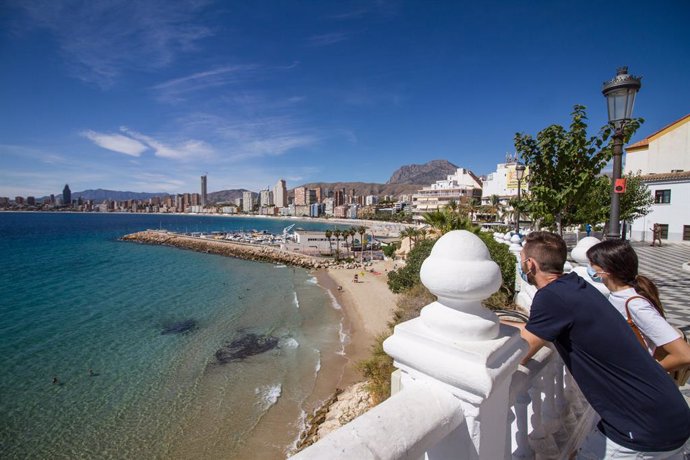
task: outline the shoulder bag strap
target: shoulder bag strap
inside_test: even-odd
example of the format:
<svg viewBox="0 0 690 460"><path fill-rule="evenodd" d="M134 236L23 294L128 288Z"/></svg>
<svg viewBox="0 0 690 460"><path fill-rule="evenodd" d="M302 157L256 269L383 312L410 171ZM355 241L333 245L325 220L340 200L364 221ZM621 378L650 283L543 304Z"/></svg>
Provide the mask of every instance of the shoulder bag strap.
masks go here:
<svg viewBox="0 0 690 460"><path fill-rule="evenodd" d="M647 350L648 346L641 332L638 327L633 321L628 307L628 303L632 300L638 298L642 299L647 300L644 296L631 296L626 300L625 304L625 308L627 317L627 321L634 333L641 345Z"/></svg>

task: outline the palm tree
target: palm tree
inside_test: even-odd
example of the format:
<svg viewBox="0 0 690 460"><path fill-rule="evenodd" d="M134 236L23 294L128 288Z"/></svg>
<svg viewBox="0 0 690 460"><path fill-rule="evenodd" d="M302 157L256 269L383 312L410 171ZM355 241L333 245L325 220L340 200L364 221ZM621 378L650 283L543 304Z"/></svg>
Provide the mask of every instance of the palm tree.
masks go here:
<svg viewBox="0 0 690 460"><path fill-rule="evenodd" d="M501 208L500 202L500 198L498 195L494 194L490 196L490 204L494 212L495 216L495 221L498 221L499 217L500 208Z"/></svg>
<svg viewBox="0 0 690 460"><path fill-rule="evenodd" d="M349 250L349 248L347 242L349 235L349 231L346 229L341 231L341 235L342 235L345 247Z"/></svg>
<svg viewBox="0 0 690 460"><path fill-rule="evenodd" d="M365 248L364 241L364 235L366 232L366 227L360 225L357 229L357 233L359 233L360 237L361 255L360 259L360 263L363 263L363 256Z"/></svg>
<svg viewBox="0 0 690 460"><path fill-rule="evenodd" d="M340 238L342 234L340 230L337 229L333 231L333 235L336 239L336 260L339 260L339 244Z"/></svg>
<svg viewBox="0 0 690 460"><path fill-rule="evenodd" d="M350 249L354 243L354 236L357 232L357 230L353 227L351 227L348 231L348 233L350 237L351 242Z"/></svg>
<svg viewBox="0 0 690 460"><path fill-rule="evenodd" d="M329 243L329 253L332 254L331 237L332 239L333 233L331 230L326 230L325 233L325 237L328 239Z"/></svg>

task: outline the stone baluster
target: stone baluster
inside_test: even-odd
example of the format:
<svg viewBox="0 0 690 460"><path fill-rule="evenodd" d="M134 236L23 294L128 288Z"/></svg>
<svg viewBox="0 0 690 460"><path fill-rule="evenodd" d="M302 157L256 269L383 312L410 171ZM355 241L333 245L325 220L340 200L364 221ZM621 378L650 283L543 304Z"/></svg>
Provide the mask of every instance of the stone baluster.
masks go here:
<svg viewBox="0 0 690 460"><path fill-rule="evenodd" d="M517 431L515 435L515 441L516 445L512 455L512 459L530 459L534 458L534 452L529 442L529 413L528 409L531 401L528 391L526 390L520 392L517 396L514 405L515 422L517 427Z"/></svg>
<svg viewBox="0 0 690 460"><path fill-rule="evenodd" d="M556 403L556 385L557 387L556 375L559 369L554 365L558 360L554 353L552 358L546 368L543 379L544 389L544 398L542 416L542 420L545 432L553 436L554 440L558 443L567 437Z"/></svg>
<svg viewBox="0 0 690 460"><path fill-rule="evenodd" d="M543 376L533 380L529 393L532 403L532 416L531 420L533 429L529 436L529 443L538 458L554 458L558 456L559 450L554 439L547 431L543 423L542 413L542 393L544 385Z"/></svg>
<svg viewBox="0 0 690 460"><path fill-rule="evenodd" d="M465 437L456 433L444 442L455 449L453 456L457 458L475 458L479 460L493 460L504 457L506 451L509 384L526 347L515 328L500 324L495 314L482 306L480 302L501 287L500 269L490 258L487 248L477 236L467 231L452 231L440 238L421 267L420 276L422 283L439 299L422 309L420 317L397 325L392 336L384 342L384 349L394 360L394 364L401 372L400 383L403 389L423 383L441 386L460 400L466 423ZM427 459L439 458L440 452L447 451L442 443L427 453ZM463 450L457 451L459 443Z"/></svg>

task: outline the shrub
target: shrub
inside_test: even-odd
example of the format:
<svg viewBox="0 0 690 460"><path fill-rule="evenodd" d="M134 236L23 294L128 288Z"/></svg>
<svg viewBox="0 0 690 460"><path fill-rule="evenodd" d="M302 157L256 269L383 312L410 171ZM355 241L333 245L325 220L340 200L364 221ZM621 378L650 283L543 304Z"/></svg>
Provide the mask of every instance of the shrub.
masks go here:
<svg viewBox="0 0 690 460"><path fill-rule="evenodd" d="M416 284L420 283L420 279L419 274L422 263L429 255L436 240L427 239L419 241L415 244L413 248L408 254L405 265L398 270L394 270L388 273L388 285L390 290L395 293L400 293L412 287Z"/></svg>

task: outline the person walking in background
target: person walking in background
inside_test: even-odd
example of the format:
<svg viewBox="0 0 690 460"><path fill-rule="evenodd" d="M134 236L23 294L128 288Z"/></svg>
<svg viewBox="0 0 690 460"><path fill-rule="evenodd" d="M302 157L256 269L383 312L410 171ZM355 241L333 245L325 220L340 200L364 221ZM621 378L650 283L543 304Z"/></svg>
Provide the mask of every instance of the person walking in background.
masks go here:
<svg viewBox="0 0 690 460"><path fill-rule="evenodd" d="M595 429L586 439L577 453L577 459L643 458L648 459L681 459L683 447L690 437L690 409L675 384L648 352L640 346L633 332L621 315L592 285L573 272L564 275L563 268L566 261L567 249L564 240L558 235L546 232L533 232L526 236L519 267L520 276L538 289L533 299L529 321L524 325L516 325L530 347L522 362L526 363L546 342L552 342L583 394L601 418Z"/></svg>
<svg viewBox="0 0 690 460"><path fill-rule="evenodd" d="M662 229L659 223L653 223L653 228L649 229L652 231L653 241L651 245L653 247L654 247L657 240L658 240L660 248L662 245L661 237L662 233Z"/></svg>
<svg viewBox="0 0 690 460"><path fill-rule="evenodd" d="M667 322L656 285L648 278L638 274L638 256L628 242L620 240L606 240L591 247L586 253L590 264L596 275L610 291L609 301L626 320L629 316L642 333L645 346L650 353L658 358L659 362L666 371L672 371L690 365L690 346L678 332Z"/></svg>
<svg viewBox="0 0 690 460"><path fill-rule="evenodd" d="M585 228L586 232L586 236L589 237L591 233L592 228L591 224L586 224Z"/></svg>

